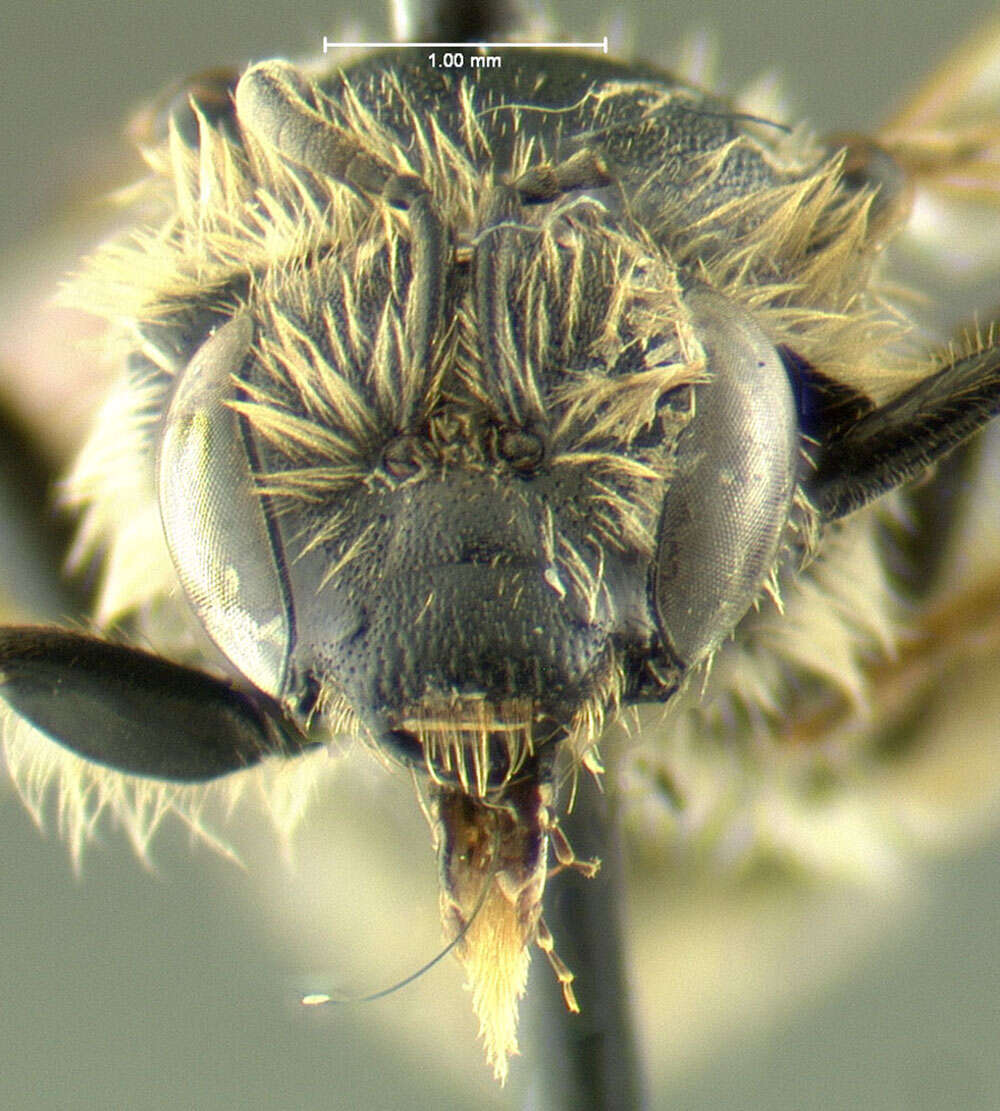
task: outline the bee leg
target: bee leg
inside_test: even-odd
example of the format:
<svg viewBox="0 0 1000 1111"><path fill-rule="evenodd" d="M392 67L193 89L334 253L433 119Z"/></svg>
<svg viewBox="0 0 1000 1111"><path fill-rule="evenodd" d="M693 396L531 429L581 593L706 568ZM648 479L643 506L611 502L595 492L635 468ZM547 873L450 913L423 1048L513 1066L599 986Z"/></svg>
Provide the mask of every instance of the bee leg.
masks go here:
<svg viewBox="0 0 1000 1111"><path fill-rule="evenodd" d="M198 782L212 779L257 763L268 754L297 755L311 744L287 719L277 702L258 691L239 690L227 682L136 649L61 630L30 627L0 628L0 696L16 714L62 745L86 759L132 775L181 782Z"/></svg>
<svg viewBox="0 0 1000 1111"><path fill-rule="evenodd" d="M856 510L914 478L986 425L1000 410L1000 344L991 331L988 341L962 356L950 360L935 373L885 405L872 410L845 427L840 427L822 441L816 459L816 470L808 484L808 494L826 521L833 521Z"/></svg>
<svg viewBox="0 0 1000 1111"><path fill-rule="evenodd" d="M984 203L995 210L1000 203L1000 178L997 173L997 160L1000 155L1000 120L996 111L1000 85L998 62L1000 55L1000 19L994 16L952 52L896 114L879 130L877 142L895 158L918 188L930 190L940 198Z"/></svg>

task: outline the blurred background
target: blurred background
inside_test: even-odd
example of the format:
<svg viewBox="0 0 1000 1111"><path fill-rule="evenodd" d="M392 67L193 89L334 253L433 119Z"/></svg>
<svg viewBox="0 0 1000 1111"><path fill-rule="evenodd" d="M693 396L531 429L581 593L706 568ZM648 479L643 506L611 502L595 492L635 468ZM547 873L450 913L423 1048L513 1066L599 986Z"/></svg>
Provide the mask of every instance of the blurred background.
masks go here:
<svg viewBox="0 0 1000 1111"><path fill-rule="evenodd" d="M107 829L75 875L51 824L41 836L7 783L0 784L0 938L0 1105L18 1109L280 1109L517 1108L527 1099L528 1068L516 1061L506 1091L498 1091L483 1063L459 967L448 960L404 992L370 1005L308 1012L296 1003L302 992L338 987L361 994L411 972L440 946L435 863L407 776L388 776L363 753L353 753L317 800L289 863L255 823L232 827L242 869L169 827L154 844L151 869L136 862L123 836ZM889 891L821 887L783 897L766 888L640 874L633 909L634 971L657 1109L994 1109L1000 1089L1000 922L1000 848L988 803L951 784L947 752L967 753L960 742L921 769L925 794L955 792L955 819L938 845ZM69 3L7 3L0 19L8 49L0 75L3 139L0 196L2 358L9 369L24 344L50 343L31 307L106 219L89 198L129 180L130 163L119 135L131 108L171 81L220 63L318 53L323 37L386 36L378 5L175 3L142 10L129 3ZM720 75L731 90L765 71L781 72L794 112L822 129L868 129L959 40L995 9L977 1L838 4L703 0L692 6L654 2L606 12L569 0L554 7L555 20L579 38L618 37L652 60L669 59L685 33L700 27L717 32ZM920 728L974 738L987 756L998 747L996 667L955 675ZM56 457L76 433L56 377L32 382L26 407L57 428L50 447ZM985 759L983 782L997 769Z"/></svg>

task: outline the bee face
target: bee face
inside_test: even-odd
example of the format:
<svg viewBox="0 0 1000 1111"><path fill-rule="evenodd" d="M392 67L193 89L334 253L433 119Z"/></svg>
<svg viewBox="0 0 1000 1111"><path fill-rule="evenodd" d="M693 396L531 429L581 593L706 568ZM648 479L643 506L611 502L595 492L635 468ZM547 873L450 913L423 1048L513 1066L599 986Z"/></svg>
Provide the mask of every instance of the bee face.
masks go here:
<svg viewBox="0 0 1000 1111"><path fill-rule="evenodd" d="M180 209L236 180L235 194L213 211L195 267L194 236L163 245L151 280L134 267L124 410L137 440L110 464L120 470L137 462L150 529L119 550L126 561L151 552L148 595L104 600L104 620L161 601L165 582L182 585L200 621L264 723L235 758L248 764L275 747L301 752L347 726L429 775L451 924L461 927L493 872L514 889L521 948L538 926L559 753L573 765L591 753L605 713L624 702L671 699L742 623L752 629L769 591L784 596L819 544L821 493L807 483L821 455L802 456L802 380L821 359L855 392L890 349L848 305L866 290L869 240L851 236L865 192L823 169L826 156L684 95L676 99L704 158L666 218L656 135L623 151L590 137L627 129L631 111L654 117L677 91L630 67L609 79L604 101L579 108L579 120L538 127L531 150L503 137L530 132L531 110L505 121L538 70L509 65L475 141L464 140L461 94L434 100L443 134L415 152L402 137L420 133L416 77L395 66L394 109L363 92L378 67L363 61L350 71L355 104L336 82L293 90L328 125L358 139L377 165L373 179L323 173L278 145L253 110L160 134L151 157ZM832 192L818 209L828 223L800 248L776 239L768 215L794 196L808 209L806 183ZM739 270L711 213L749 192L770 194L741 228ZM804 302L766 303L765 283L797 282L830 243L842 248L809 272L823 312ZM119 491L104 473L90 514L124 545ZM715 402L710 386L763 370L764 385L731 411ZM185 664L202 664L188 630L174 640L151 626L140 634ZM101 312L120 277L106 255L83 281ZM739 178L717 153L733 141L753 177ZM418 179L418 192L399 197L385 187L391 177ZM663 229L699 227L696 265L685 239ZM821 470L834 505L841 477ZM569 163L582 178L554 185ZM473 873L457 867L483 849ZM749 429L766 428L748 452ZM78 468L78 492L93 474Z"/></svg>
<svg viewBox="0 0 1000 1111"><path fill-rule="evenodd" d="M133 409L159 407L158 494L173 565L215 642L254 685L290 705L358 715L370 733L406 750L415 741L405 722L463 715L462 704L520 702L545 737L577 716L657 686L663 698L734 629L770 573L788 526L799 457L792 389L776 345L740 306L671 259L693 249L678 230L691 226L724 287L731 267L717 215L752 190L743 251L775 254L788 282L806 265L809 234L777 229L779 206L832 186L835 169L809 152L759 140L694 89L612 63L591 61L582 75L557 57L513 62L483 108L466 77L433 80L400 55L350 66L305 92L292 68L264 64L241 77L234 98L242 140L201 118L197 153L174 124L172 143L182 211L218 195L219 209L202 209L195 246L215 273L208 305L200 287L179 307L177 289L189 281L191 236L164 243L159 274L143 292ZM90 297L118 295L120 251L92 268ZM832 213L826 236L856 236L851 195ZM650 159L670 139L685 150L652 167ZM526 113L516 97L554 78ZM840 297L850 297L854 280L830 267ZM418 112L433 103L437 130L426 134ZM484 783L510 774L510 766L477 771ZM403 156L410 135L419 136L420 156ZM234 233L250 259L233 259Z"/></svg>

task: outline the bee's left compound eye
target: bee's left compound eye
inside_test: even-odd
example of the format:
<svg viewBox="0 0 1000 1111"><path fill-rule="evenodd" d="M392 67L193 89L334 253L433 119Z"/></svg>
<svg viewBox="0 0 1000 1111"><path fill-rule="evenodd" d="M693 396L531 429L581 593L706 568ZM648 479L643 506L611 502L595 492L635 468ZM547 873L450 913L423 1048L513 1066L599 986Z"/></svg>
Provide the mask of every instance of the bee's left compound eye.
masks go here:
<svg viewBox="0 0 1000 1111"><path fill-rule="evenodd" d="M726 298L707 290L697 290L685 298L706 355L712 380L695 388L695 413L678 444L675 476L671 482L660 519L653 582L654 605L661 636L685 669L696 665L722 643L750 607L774 562L788 515L796 480L799 437L794 399L783 363L776 349L749 314Z"/></svg>
<svg viewBox="0 0 1000 1111"><path fill-rule="evenodd" d="M239 371L253 343L253 324L244 314L231 320L206 340L182 372L164 422L159 455L158 478L160 510L170 553L185 591L212 639L239 670L261 690L279 696L291 644L292 612L285 581L283 552L255 484L254 471L239 414L229 405L237 392L231 377Z"/></svg>

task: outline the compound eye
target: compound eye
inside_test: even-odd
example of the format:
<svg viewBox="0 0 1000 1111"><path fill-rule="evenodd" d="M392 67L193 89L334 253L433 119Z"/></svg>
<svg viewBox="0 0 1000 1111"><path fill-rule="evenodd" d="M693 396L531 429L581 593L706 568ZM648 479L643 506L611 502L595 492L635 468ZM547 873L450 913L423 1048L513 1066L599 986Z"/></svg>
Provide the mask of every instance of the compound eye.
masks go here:
<svg viewBox="0 0 1000 1111"><path fill-rule="evenodd" d="M230 405L239 387L232 381L250 350L254 328L248 315L240 315L220 328L204 342L181 374L166 415L159 449L158 488L161 516L170 553L184 590L214 643L257 688L276 696L281 693L292 637L292 607L285 584L283 552L256 487L250 449L241 418Z"/></svg>
<svg viewBox="0 0 1000 1111"><path fill-rule="evenodd" d="M695 387L695 413L679 439L675 474L668 489L661 514L653 576L653 600L661 636L682 665L692 668L718 647L748 610L773 566L787 519L797 474L799 438L793 395L781 357L748 312L713 292L698 289L685 298L706 356L711 380Z"/></svg>

